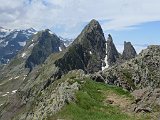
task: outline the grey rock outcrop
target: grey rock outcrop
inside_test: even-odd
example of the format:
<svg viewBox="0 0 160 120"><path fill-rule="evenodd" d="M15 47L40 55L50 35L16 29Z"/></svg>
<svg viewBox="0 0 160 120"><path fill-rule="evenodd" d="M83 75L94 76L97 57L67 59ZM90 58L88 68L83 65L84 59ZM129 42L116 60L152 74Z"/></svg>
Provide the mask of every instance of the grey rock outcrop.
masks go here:
<svg viewBox="0 0 160 120"><path fill-rule="evenodd" d="M137 55L136 51L131 43L132 42L126 42L125 40L124 45L124 50L122 54L122 57L124 60L128 60L133 58Z"/></svg>
<svg viewBox="0 0 160 120"><path fill-rule="evenodd" d="M14 96L12 96L12 101L10 101L10 105L6 108L7 111L0 109L0 119L10 120L11 118L14 120L24 120L22 119L29 120L41 120L47 118L49 114L50 116L58 112L64 105L68 104L76 99L75 96L76 91L80 89L81 85L79 82L83 82L83 80L84 76L83 71L78 70L80 71L71 71L66 75L65 75L58 81L51 84L50 85L47 89L40 90L40 88L35 86L31 89L29 90L28 94L24 94L22 90L20 93L20 91ZM20 110L24 111L17 114L16 114L19 110L22 111ZM77 78L79 81L78 83L76 80ZM35 94L31 93L33 92L37 92ZM22 110L25 108L25 111ZM33 107L34 109L34 110L32 109Z"/></svg>
<svg viewBox="0 0 160 120"><path fill-rule="evenodd" d="M160 76L160 72L159 74L160 68L160 46L156 45L152 45L154 46L149 46L148 48L144 50L136 57L119 65L114 66L110 68L107 70L103 71L104 76L106 76L106 80L109 84L113 84L127 89L132 91L136 89L144 88L149 86L153 88L154 89L160 87L160 80L159 82Z"/></svg>
<svg viewBox="0 0 160 120"><path fill-rule="evenodd" d="M132 106L133 106L133 111L138 112L152 112L156 110L156 111L159 110L160 110L159 108L160 104L160 88L157 88L153 90L152 88L148 87L146 88L145 88L133 91L132 95L135 97L135 101Z"/></svg>
<svg viewBox="0 0 160 120"><path fill-rule="evenodd" d="M99 73L93 73L95 74L91 74L90 77L91 79L97 82L100 82L105 83L105 79L104 76L103 76Z"/></svg>

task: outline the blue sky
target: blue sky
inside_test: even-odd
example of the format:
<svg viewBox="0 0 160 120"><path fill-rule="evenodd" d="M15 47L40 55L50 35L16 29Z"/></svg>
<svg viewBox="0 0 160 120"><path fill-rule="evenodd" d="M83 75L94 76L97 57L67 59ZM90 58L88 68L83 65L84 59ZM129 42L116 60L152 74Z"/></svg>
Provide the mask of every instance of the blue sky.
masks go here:
<svg viewBox="0 0 160 120"><path fill-rule="evenodd" d="M123 41L128 41L132 42L132 43L136 48L139 53L141 49L145 48L149 45L160 45L160 21L153 21L155 22L150 22L144 23L137 25L132 26L128 29L121 30L115 31L117 30L108 30L104 31L106 37L109 32L111 34L113 38L115 43L120 51L122 51L121 45L122 47L123 45Z"/></svg>
<svg viewBox="0 0 160 120"><path fill-rule="evenodd" d="M142 45L149 44L160 44L160 21L155 21L157 22L150 22L144 23L137 25L131 26L131 28L117 31L115 30L106 30L105 33L111 33L114 38L116 38L115 41L115 42L120 44L122 39L123 40L134 42L133 43L138 45L138 44Z"/></svg>
<svg viewBox="0 0 160 120"><path fill-rule="evenodd" d="M111 34L115 44L116 44L118 50L121 52L123 51L123 45L124 41L129 41L133 44L137 51L138 52L145 48L149 45L160 45L160 21L154 21L152 22L147 22L136 25L129 26L124 29L116 30L104 30L104 33L107 40L107 38L108 34ZM77 28L73 28L73 30L75 33L76 34L71 34L73 35L69 37L75 38L82 30L87 23L88 25L88 22L80 24L79 25L77 30ZM63 27L65 26L61 25L63 26L56 26L53 28L51 28L52 30L58 34L58 35L63 36L63 32L64 34ZM99 21L103 29L103 21Z"/></svg>
<svg viewBox="0 0 160 120"><path fill-rule="evenodd" d="M130 41L136 46L138 50L142 49L145 46L149 44L160 44L160 37L159 33L160 29L160 1L158 0L0 0L1 4L0 5L0 26L7 28L15 29L23 29L27 28L32 27L38 30L41 30L49 28L54 32L63 37L70 38L75 38L81 31L86 24L93 18L97 20L101 23L103 29L106 36L109 32L113 37L114 41L120 50L122 47L123 41Z"/></svg>

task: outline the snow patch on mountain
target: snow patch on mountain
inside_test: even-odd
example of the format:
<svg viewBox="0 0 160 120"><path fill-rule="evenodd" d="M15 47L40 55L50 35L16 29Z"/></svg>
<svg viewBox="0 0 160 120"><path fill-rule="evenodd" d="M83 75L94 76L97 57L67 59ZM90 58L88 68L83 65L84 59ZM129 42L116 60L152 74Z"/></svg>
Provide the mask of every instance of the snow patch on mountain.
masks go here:
<svg viewBox="0 0 160 120"><path fill-rule="evenodd" d="M14 34L12 38L15 39L16 38L18 33L17 32L15 33Z"/></svg>
<svg viewBox="0 0 160 120"><path fill-rule="evenodd" d="M34 46L34 43L33 43L27 48L30 48Z"/></svg>
<svg viewBox="0 0 160 120"><path fill-rule="evenodd" d="M0 40L0 43L4 42L2 41L4 40Z"/></svg>
<svg viewBox="0 0 160 120"><path fill-rule="evenodd" d="M92 53L93 52L89 51L90 55L92 55Z"/></svg>
<svg viewBox="0 0 160 120"><path fill-rule="evenodd" d="M105 65L102 64L102 71L107 68L109 67L107 59L108 58L107 51L107 42L106 44L106 55L104 61Z"/></svg>
<svg viewBox="0 0 160 120"><path fill-rule="evenodd" d="M73 39L65 38L61 38L63 37L59 36L60 40L64 42L65 47L68 47L73 41Z"/></svg>
<svg viewBox="0 0 160 120"><path fill-rule="evenodd" d="M32 34L37 34L39 32L36 32Z"/></svg>
<svg viewBox="0 0 160 120"><path fill-rule="evenodd" d="M18 42L20 46L24 47L26 45L26 41L22 42Z"/></svg>
<svg viewBox="0 0 160 120"><path fill-rule="evenodd" d="M13 79L18 79L20 77L18 76L17 76Z"/></svg>
<svg viewBox="0 0 160 120"><path fill-rule="evenodd" d="M18 52L20 50L26 45L27 40L29 40L36 31L32 28L20 30L21 29L13 29L13 30L2 28L4 27L0 27L0 47L1 51L2 51L4 52L0 52L0 64L7 64L9 60L15 56ZM13 54L12 55L9 53L13 52ZM20 45L17 45L18 44Z"/></svg>
<svg viewBox="0 0 160 120"><path fill-rule="evenodd" d="M7 96L7 94L3 94L2 96L5 97L3 96Z"/></svg>
<svg viewBox="0 0 160 120"><path fill-rule="evenodd" d="M23 52L21 57L24 58L26 55L25 51L24 54Z"/></svg>
<svg viewBox="0 0 160 120"><path fill-rule="evenodd" d="M50 34L54 34L50 31L49 32Z"/></svg>
<svg viewBox="0 0 160 120"><path fill-rule="evenodd" d="M6 47L8 45L8 41L6 41L3 46L4 47Z"/></svg>
<svg viewBox="0 0 160 120"><path fill-rule="evenodd" d="M61 47L59 47L59 51L62 51Z"/></svg>
<svg viewBox="0 0 160 120"><path fill-rule="evenodd" d="M0 38L3 38L7 36L11 33L11 30L10 29L6 29L2 27L0 27Z"/></svg>
<svg viewBox="0 0 160 120"><path fill-rule="evenodd" d="M13 90L12 93L16 93L17 91L18 90Z"/></svg>

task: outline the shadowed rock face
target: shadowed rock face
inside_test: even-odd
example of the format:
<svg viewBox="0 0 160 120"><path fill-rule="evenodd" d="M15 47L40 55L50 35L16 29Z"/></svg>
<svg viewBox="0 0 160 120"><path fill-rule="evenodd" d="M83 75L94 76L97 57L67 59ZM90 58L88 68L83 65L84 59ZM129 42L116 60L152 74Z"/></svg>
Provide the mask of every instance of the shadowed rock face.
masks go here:
<svg viewBox="0 0 160 120"><path fill-rule="evenodd" d="M89 73L93 73L98 71L101 70L102 64L102 59L104 59L105 55L106 48L105 47L105 38L102 29L100 25L97 20L92 20L83 30L80 35L76 38L72 45L70 46L68 50L61 59L57 60L55 63L61 70L64 73L68 72L68 71L76 69L81 69Z"/></svg>
<svg viewBox="0 0 160 120"><path fill-rule="evenodd" d="M109 66L110 66L114 65L117 61L118 57L119 59L119 54L113 42L111 35L109 33L107 41L107 52L108 58L107 59Z"/></svg>
<svg viewBox="0 0 160 120"><path fill-rule="evenodd" d="M124 45L124 50L122 56L122 57L124 60L128 60L134 58L137 54L132 44L130 43L132 42L126 42L125 40Z"/></svg>
<svg viewBox="0 0 160 120"><path fill-rule="evenodd" d="M49 33L49 30L44 30L46 31L43 31L38 39L39 39L38 42L39 40L38 44L35 45L33 49L31 54L26 61L25 67L28 68L32 69L33 67L42 63L43 63L50 54L55 52L59 52L59 47L63 46L65 46L61 44L63 44L60 40L56 35L52 34Z"/></svg>

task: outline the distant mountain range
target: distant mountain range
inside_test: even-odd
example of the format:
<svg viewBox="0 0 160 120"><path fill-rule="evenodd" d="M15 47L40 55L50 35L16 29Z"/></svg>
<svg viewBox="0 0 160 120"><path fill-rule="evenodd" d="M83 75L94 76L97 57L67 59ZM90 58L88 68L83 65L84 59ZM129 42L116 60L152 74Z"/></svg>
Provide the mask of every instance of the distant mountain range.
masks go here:
<svg viewBox="0 0 160 120"><path fill-rule="evenodd" d="M35 29L31 28L25 30L21 30L13 29L15 30L6 29L2 27L0 27L0 63L3 64L7 64L11 58L13 58L18 52L20 50L26 45L27 40L31 38L31 37L36 31Z"/></svg>
<svg viewBox="0 0 160 120"><path fill-rule="evenodd" d="M37 33L37 31L35 29L31 28L23 30L13 29L15 30L8 29L1 27L0 28L0 64L7 64L10 60L12 58L18 53L18 51L22 49L26 44L28 40L32 38L32 35ZM71 39L65 39L61 37L58 37L63 41L64 41L65 46L69 46L70 44L73 40Z"/></svg>

